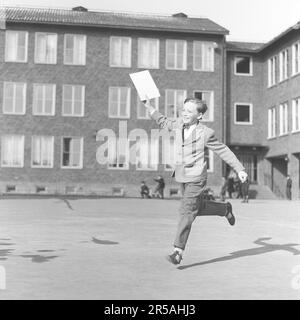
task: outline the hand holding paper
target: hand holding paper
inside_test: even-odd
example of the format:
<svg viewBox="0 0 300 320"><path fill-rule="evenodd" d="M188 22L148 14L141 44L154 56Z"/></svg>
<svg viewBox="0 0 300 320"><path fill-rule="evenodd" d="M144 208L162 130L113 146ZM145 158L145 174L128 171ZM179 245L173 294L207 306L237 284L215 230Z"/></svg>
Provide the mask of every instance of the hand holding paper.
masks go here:
<svg viewBox="0 0 300 320"><path fill-rule="evenodd" d="M144 100L142 101L145 107L145 109L146 107L148 111L151 116L156 110L151 104L150 101L146 95L146 100Z"/></svg>

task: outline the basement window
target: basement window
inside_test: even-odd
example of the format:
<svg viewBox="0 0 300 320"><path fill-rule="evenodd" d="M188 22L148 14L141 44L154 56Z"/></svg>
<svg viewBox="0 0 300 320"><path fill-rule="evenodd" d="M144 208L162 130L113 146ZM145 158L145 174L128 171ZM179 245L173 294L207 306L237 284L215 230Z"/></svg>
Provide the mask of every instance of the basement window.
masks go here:
<svg viewBox="0 0 300 320"><path fill-rule="evenodd" d="M16 186L14 185L7 185L6 188L6 192L8 193L12 192L16 192Z"/></svg>
<svg viewBox="0 0 300 320"><path fill-rule="evenodd" d="M169 191L170 197L175 196L180 196L180 192L179 188L170 188Z"/></svg>
<svg viewBox="0 0 300 320"><path fill-rule="evenodd" d="M46 192L46 187L42 186L36 186L36 193L42 193Z"/></svg>
<svg viewBox="0 0 300 320"><path fill-rule="evenodd" d="M76 187L74 186L66 186L65 189L65 193L68 194L72 193L76 193Z"/></svg>

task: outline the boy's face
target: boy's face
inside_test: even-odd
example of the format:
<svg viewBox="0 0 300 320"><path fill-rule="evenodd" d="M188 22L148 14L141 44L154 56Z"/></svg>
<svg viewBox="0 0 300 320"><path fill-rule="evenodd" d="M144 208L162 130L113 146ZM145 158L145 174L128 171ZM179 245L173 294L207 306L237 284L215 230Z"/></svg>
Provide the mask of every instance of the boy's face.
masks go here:
<svg viewBox="0 0 300 320"><path fill-rule="evenodd" d="M184 104L182 111L182 117L184 124L193 124L200 120L202 116L202 113L198 113L197 109L197 105L194 102L190 101Z"/></svg>

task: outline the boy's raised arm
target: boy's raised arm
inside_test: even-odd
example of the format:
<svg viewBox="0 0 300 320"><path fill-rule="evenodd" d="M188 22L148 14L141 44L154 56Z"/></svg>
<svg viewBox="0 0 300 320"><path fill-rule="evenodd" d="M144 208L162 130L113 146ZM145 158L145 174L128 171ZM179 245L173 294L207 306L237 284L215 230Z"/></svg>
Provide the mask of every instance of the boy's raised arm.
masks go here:
<svg viewBox="0 0 300 320"><path fill-rule="evenodd" d="M172 119L168 118L156 110L151 104L149 99L142 101L147 109L152 119L155 120L161 129L167 129L170 131L174 130L175 128L176 123L176 119Z"/></svg>

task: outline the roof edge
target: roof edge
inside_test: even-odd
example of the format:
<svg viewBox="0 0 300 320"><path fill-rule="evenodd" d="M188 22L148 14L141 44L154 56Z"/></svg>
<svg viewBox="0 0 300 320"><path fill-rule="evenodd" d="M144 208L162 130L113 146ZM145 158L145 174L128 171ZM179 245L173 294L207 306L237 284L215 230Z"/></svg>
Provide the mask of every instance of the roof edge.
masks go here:
<svg viewBox="0 0 300 320"><path fill-rule="evenodd" d="M272 39L261 47L258 52L261 52L270 46L277 41L291 32L295 30L299 30L300 28L300 21L294 25L281 33L277 36Z"/></svg>
<svg viewBox="0 0 300 320"><path fill-rule="evenodd" d="M229 30L223 27L212 20L207 18L197 18L199 19L206 19L210 21L216 25L220 30L202 30L192 29L188 30L176 29L177 28L172 29L160 27L159 28L151 27L140 27L127 25L121 26L105 25L89 23L73 22L75 23L69 22L45 21L31 21L19 19L11 19L7 18L6 22L13 23L41 24L59 25L88 26L102 28L102 27L111 28L125 28L139 30L154 30L172 32L192 33L222 35L229 35ZM87 12L92 13L105 13L131 15L141 15L161 17L172 18L172 15L161 14L157 14L130 12L114 11L110 11L100 10L102 11L87 10ZM72 11L72 9L67 8L45 7L44 8L35 6L31 7L25 6L3 6L4 10L14 9L16 10L20 9L35 10L57 10ZM188 17L187 19L197 19L192 17ZM82 12L83 14L86 12Z"/></svg>
<svg viewBox="0 0 300 320"><path fill-rule="evenodd" d="M122 26L110 25L109 24L103 25L94 24L86 23L88 24L80 23L61 22L41 21L37 21L15 20L11 20L7 19L6 22L9 23L16 23L33 24L54 25L77 26L93 27L98 28L104 28L121 29L138 30L142 30L146 31L148 30L159 31L163 31L173 33L173 32L190 34L188 33L202 34L221 35L225 35L230 33L229 32L221 31L199 30L192 29L188 30L176 29L171 29L159 27L139 27L126 25Z"/></svg>

